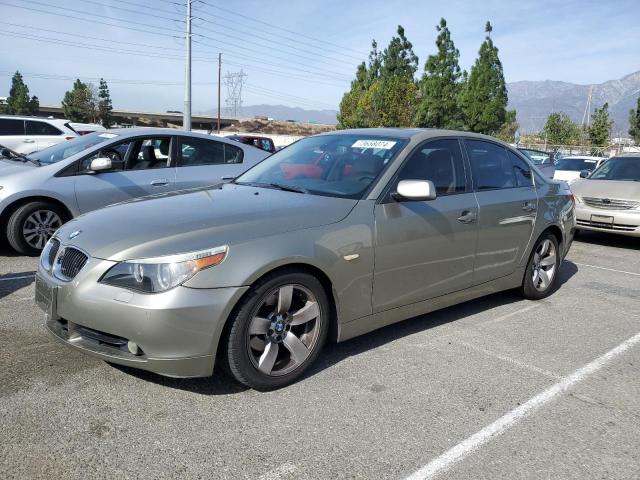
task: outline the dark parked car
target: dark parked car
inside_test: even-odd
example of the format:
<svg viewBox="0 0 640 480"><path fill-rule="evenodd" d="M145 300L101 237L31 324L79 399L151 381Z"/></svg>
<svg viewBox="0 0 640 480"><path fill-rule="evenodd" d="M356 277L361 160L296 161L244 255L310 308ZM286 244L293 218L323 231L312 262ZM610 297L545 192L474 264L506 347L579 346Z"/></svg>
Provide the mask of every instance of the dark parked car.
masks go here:
<svg viewBox="0 0 640 480"><path fill-rule="evenodd" d="M277 150L271 138L260 136L238 135L226 136L226 138L235 141L248 145L251 145L262 150L272 153L275 153Z"/></svg>

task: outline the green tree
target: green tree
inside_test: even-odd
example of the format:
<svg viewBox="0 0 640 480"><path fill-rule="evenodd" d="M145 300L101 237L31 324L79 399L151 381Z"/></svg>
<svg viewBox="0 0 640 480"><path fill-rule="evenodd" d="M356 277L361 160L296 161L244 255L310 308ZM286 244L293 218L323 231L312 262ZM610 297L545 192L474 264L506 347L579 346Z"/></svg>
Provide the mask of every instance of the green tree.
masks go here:
<svg viewBox="0 0 640 480"><path fill-rule="evenodd" d="M423 127L456 129L462 126L462 117L459 102L462 74L459 64L459 51L455 46L445 19L442 18L436 28L438 35L436 40L437 54L430 55L425 63L424 72L419 84L419 91L420 97L415 122L416 126Z"/></svg>
<svg viewBox="0 0 640 480"><path fill-rule="evenodd" d="M636 144L640 144L640 95L637 100L637 104L636 109L632 109L630 112L629 121L630 124L629 133L636 143Z"/></svg>
<svg viewBox="0 0 640 480"><path fill-rule="evenodd" d="M519 128L519 124L517 118L516 110L510 110L506 112L505 121L498 132L496 132L496 137L508 143L515 143L515 139L516 133Z"/></svg>
<svg viewBox="0 0 640 480"><path fill-rule="evenodd" d="M397 36L393 37L388 46L384 51L382 55L382 59L381 78L402 77L413 81L415 73L418 67L418 58L413 51L412 43L406 38L404 28L399 25L397 29Z"/></svg>
<svg viewBox="0 0 640 480"><path fill-rule="evenodd" d="M12 83L6 105L4 105L3 112L7 114L18 115L36 115L39 110L39 99L35 96L29 97L29 88L24 82L23 78L20 72L16 71L12 78Z"/></svg>
<svg viewBox="0 0 640 480"><path fill-rule="evenodd" d="M404 30L400 25L397 30L398 35L393 37L388 46L383 52L379 52L377 44L374 39L367 64L364 62L357 66L356 77L352 82L350 90L343 96L338 116L339 128L373 127L386 126L392 127L411 126L415 112L417 88L413 77L417 68L418 60L412 49L412 45L405 36Z"/></svg>
<svg viewBox="0 0 640 480"><path fill-rule="evenodd" d="M100 80L98 92L98 117L101 122L102 126L106 128L110 128L113 123L112 109L113 111L112 101L110 96L110 92L106 81L101 78Z"/></svg>
<svg viewBox="0 0 640 480"><path fill-rule="evenodd" d="M62 103L63 110L65 117L72 121L79 122L95 122L97 114L97 102L95 92L91 85L82 82L78 78L74 83L72 90L65 93Z"/></svg>
<svg viewBox="0 0 640 480"><path fill-rule="evenodd" d="M548 116L544 127L542 133L545 137L548 143L554 145L575 145L579 143L580 139L580 127L572 121L566 113L562 112L553 112Z"/></svg>
<svg viewBox="0 0 640 480"><path fill-rule="evenodd" d="M613 123L609 116L608 103L606 103L600 108L596 108L592 116L592 122L589 128L589 139L592 145L597 146L607 146L609 142L610 134Z"/></svg>
<svg viewBox="0 0 640 480"><path fill-rule="evenodd" d="M498 50L495 46L490 36L492 28L488 21L485 28L487 35L479 50L479 55L469 74L461 95L461 104L466 126L470 131L488 134L496 134L506 121L506 109L508 101L507 91L501 62L498 55Z"/></svg>

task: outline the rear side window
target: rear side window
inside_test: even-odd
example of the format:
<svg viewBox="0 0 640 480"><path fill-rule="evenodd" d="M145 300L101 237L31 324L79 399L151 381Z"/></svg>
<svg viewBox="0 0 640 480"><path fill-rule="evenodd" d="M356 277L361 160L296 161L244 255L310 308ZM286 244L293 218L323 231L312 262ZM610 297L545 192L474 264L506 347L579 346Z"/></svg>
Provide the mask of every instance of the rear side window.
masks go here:
<svg viewBox="0 0 640 480"><path fill-rule="evenodd" d="M25 134L24 122L23 120L9 119L0 119L0 136L23 135Z"/></svg>
<svg viewBox="0 0 640 480"><path fill-rule="evenodd" d="M466 186L464 164L458 139L443 139L428 142L411 155L400 171L398 180L431 180L436 188L437 196L465 192Z"/></svg>
<svg viewBox="0 0 640 480"><path fill-rule="evenodd" d="M225 143L212 140L197 138L185 138L181 138L180 159L180 166L216 165L217 164L237 164L242 163L243 157L243 152L241 148Z"/></svg>
<svg viewBox="0 0 640 480"><path fill-rule="evenodd" d="M529 165L522 159L511 151L508 151L508 155L512 163L514 173L516 179L516 183L518 187L528 187L533 186L532 173Z"/></svg>
<svg viewBox="0 0 640 480"><path fill-rule="evenodd" d="M45 122L26 120L26 135L40 135L59 136L62 132L51 124Z"/></svg>
<svg viewBox="0 0 640 480"><path fill-rule="evenodd" d="M468 151L473 173L476 191L513 188L516 186L516 181L513 166L504 147L491 143L479 140L465 140Z"/></svg>

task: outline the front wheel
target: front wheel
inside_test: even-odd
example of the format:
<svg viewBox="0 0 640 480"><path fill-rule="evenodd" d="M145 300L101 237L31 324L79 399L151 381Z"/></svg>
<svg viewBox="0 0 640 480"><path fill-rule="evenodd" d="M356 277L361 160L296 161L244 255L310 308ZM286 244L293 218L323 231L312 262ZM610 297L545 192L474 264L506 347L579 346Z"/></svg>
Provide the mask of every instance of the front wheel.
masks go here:
<svg viewBox="0 0 640 480"><path fill-rule="evenodd" d="M560 264L560 253L557 239L552 233L544 233L538 240L531 254L525 273L522 285L520 290L522 295L527 299L534 300L545 298L552 292L555 285Z"/></svg>
<svg viewBox="0 0 640 480"><path fill-rule="evenodd" d="M233 377L247 386L260 390L269 390L282 387L298 379L317 357L326 341L329 324L330 311L327 295L321 283L313 276L307 273L290 271L270 276L253 286L232 317L226 345L225 360Z"/></svg>
<svg viewBox="0 0 640 480"><path fill-rule="evenodd" d="M44 247L47 241L64 222L65 216L60 208L47 202L39 201L35 201L26 204L20 207L10 215L7 227L7 239L12 248L19 253L26 255L38 255Z"/></svg>

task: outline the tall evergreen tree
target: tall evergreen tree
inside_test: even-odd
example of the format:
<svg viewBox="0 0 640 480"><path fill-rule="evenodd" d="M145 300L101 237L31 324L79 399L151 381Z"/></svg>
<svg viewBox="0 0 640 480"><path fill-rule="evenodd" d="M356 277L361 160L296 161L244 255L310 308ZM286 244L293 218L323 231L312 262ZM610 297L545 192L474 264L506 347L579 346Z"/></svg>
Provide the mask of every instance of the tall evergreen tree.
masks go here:
<svg viewBox="0 0 640 480"><path fill-rule="evenodd" d="M574 145L579 143L580 139L580 127L572 121L566 113L562 112L553 112L548 116L544 127L542 133L545 136L547 143L554 145Z"/></svg>
<svg viewBox="0 0 640 480"><path fill-rule="evenodd" d="M501 62L498 55L498 50L493 43L490 35L492 31L491 23L487 22L485 27L486 37L480 48L478 58L471 70L461 95L462 110L465 118L466 127L471 131L488 134L496 134L506 121L506 109L508 101L507 90Z"/></svg>
<svg viewBox="0 0 640 480"><path fill-rule="evenodd" d="M636 144L640 144L640 95L637 100L637 104L636 109L632 109L630 112L629 121L630 124L629 133L636 143Z"/></svg>
<svg viewBox="0 0 640 480"><path fill-rule="evenodd" d="M29 88L24 82L23 78L20 72L16 71L12 78L12 83L7 103L3 109L5 113L15 115L34 115L38 113L39 107L39 101L36 96L30 97L29 94Z"/></svg>
<svg viewBox="0 0 640 480"><path fill-rule="evenodd" d="M438 35L436 40L437 54L430 55L425 63L424 72L419 84L420 99L415 121L416 126L423 127L456 129L461 127L462 119L459 103L462 73L459 64L459 51L455 46L445 19L442 18L436 28Z"/></svg>
<svg viewBox="0 0 640 480"><path fill-rule="evenodd" d="M397 29L397 36L393 37L388 46L384 51L382 55L382 63L381 75L382 79L393 77L401 77L413 81L415 73L418 67L418 58L413 51L413 44L406 38L404 29L400 24Z"/></svg>
<svg viewBox="0 0 640 480"><path fill-rule="evenodd" d="M101 78L100 80L98 94L99 101L98 102L98 117L102 124L106 128L110 128L113 123L113 118L112 113L113 107L109 89L106 81Z"/></svg>
<svg viewBox="0 0 640 480"><path fill-rule="evenodd" d="M589 138L592 145L597 146L607 146L609 142L610 134L613 123L609 116L608 103L606 103L600 108L596 108L592 116L592 122L589 128Z"/></svg>
<svg viewBox="0 0 640 480"><path fill-rule="evenodd" d="M97 104L94 93L90 85L82 82L78 78L74 83L72 90L65 93L62 103L63 110L65 117L72 121L79 122L94 122L96 119L96 108Z"/></svg>

